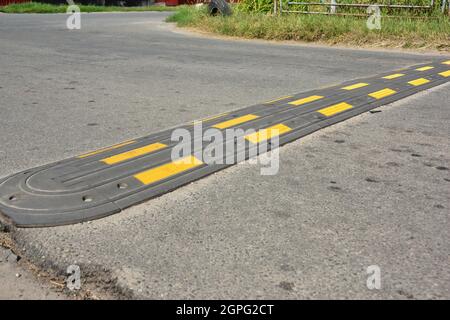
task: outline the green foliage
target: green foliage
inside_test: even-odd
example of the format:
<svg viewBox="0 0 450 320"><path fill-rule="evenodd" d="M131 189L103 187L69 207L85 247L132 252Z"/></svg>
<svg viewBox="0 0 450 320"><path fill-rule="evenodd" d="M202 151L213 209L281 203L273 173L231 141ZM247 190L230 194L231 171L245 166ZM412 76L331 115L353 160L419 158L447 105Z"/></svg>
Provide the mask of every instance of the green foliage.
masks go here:
<svg viewBox="0 0 450 320"><path fill-rule="evenodd" d="M67 9L67 5L57 5L41 3L29 2L31 3L13 4L6 6L0 8L0 12L9 13L65 13ZM112 12L135 11L173 11L177 9L174 7L155 6L143 7L128 7L106 6L84 5L79 5L81 12Z"/></svg>
<svg viewBox="0 0 450 320"><path fill-rule="evenodd" d="M230 17L211 17L203 11L190 8L182 8L167 20L175 22L180 26L191 27L204 31L230 36L249 38L257 38L271 40L288 40L312 42L319 42L333 44L348 44L356 46L381 47L426 48L450 52L450 18L440 15L429 19L395 18L382 18L382 30L369 30L366 26L366 19L350 16L300 15L295 14L276 16L263 13L246 13L238 10Z"/></svg>
<svg viewBox="0 0 450 320"><path fill-rule="evenodd" d="M274 3L273 0L240 0L240 1L235 7L237 11L250 13L249 12L265 13L273 11L273 7Z"/></svg>
<svg viewBox="0 0 450 320"><path fill-rule="evenodd" d="M274 0L241 0L236 6L236 10L240 12L251 13L266 13L273 12ZM337 3L342 4L372 4L385 5L389 4L394 5L403 5L426 6L430 5L431 0L337 0ZM442 0L434 0L434 6L435 10L396 8L381 8L381 12L385 15L396 15L407 16L405 15L418 16L429 15L439 10ZM329 6L319 5L288 5L287 3L294 0L276 0L283 2L283 8L286 10L290 10L316 12L329 12ZM337 8L337 12L341 13L364 14L366 13L366 7L348 7L342 6ZM330 0L296 0L298 2L303 2L316 3L320 2L325 3L330 3Z"/></svg>

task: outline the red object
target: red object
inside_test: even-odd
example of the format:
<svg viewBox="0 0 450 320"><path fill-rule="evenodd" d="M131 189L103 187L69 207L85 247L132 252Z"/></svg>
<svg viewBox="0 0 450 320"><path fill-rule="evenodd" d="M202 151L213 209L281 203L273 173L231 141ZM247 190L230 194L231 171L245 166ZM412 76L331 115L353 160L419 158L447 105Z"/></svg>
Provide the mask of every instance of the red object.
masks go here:
<svg viewBox="0 0 450 320"><path fill-rule="evenodd" d="M176 6L180 4L180 0L166 0L162 2L165 2L166 6Z"/></svg>
<svg viewBox="0 0 450 320"><path fill-rule="evenodd" d="M201 3L205 3L208 1L196 0L164 0L160 2L165 2L166 6L174 6L186 4L192 5L193 4Z"/></svg>
<svg viewBox="0 0 450 320"><path fill-rule="evenodd" d="M32 2L29 0L0 0L0 6L6 6L10 4L16 4L21 3Z"/></svg>
<svg viewBox="0 0 450 320"><path fill-rule="evenodd" d="M166 6L174 6L187 4L185 5L191 5L201 3L209 3L209 1L207 0L156 0L156 2L165 2ZM227 2L237 2L237 0L227 0Z"/></svg>

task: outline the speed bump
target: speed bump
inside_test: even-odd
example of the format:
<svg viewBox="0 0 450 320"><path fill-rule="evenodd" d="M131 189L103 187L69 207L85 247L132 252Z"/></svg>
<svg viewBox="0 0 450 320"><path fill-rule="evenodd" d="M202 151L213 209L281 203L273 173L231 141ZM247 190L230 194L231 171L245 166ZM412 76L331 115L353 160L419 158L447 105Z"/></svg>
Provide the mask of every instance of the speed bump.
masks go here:
<svg viewBox="0 0 450 320"><path fill-rule="evenodd" d="M78 156L79 158L83 158L98 154L103 152L108 151L122 147L132 143L134 143L134 141L127 141L108 147L107 147L94 151Z"/></svg>
<svg viewBox="0 0 450 320"><path fill-rule="evenodd" d="M141 182L146 185L152 184L172 176L192 169L202 164L202 161L193 156L189 156L160 166L134 175L135 178Z"/></svg>
<svg viewBox="0 0 450 320"><path fill-rule="evenodd" d="M214 128L220 129L224 129L232 127L255 119L259 117L257 115L250 114L229 120L213 125Z"/></svg>
<svg viewBox="0 0 450 320"><path fill-rule="evenodd" d="M299 99L290 102L288 103L292 105L299 106L308 103L324 98L325 97L317 95L313 95L311 96Z"/></svg>
<svg viewBox="0 0 450 320"><path fill-rule="evenodd" d="M381 99L396 93L396 91L389 88L386 88L375 92L369 93L369 97L370 96L376 99Z"/></svg>
<svg viewBox="0 0 450 320"><path fill-rule="evenodd" d="M201 123L203 131L213 128L223 133L230 129L253 130L244 136L246 143L243 149L233 151L247 156L252 147L266 141L270 149L277 147L269 142L276 137L282 145L341 121L449 81L450 77L450 60L422 64L361 79L348 81L339 85L286 96L233 111L226 112L138 138L93 151L54 163L31 169L0 179L0 219L20 227L37 227L70 224L96 219L120 212L126 208L158 196L230 166L226 164L209 164L197 155L194 141L192 154L178 159L171 159L177 143L171 140L172 131L182 128L193 134L197 124ZM201 141L200 148L207 142ZM257 154L266 151L258 149Z"/></svg>
<svg viewBox="0 0 450 320"><path fill-rule="evenodd" d="M345 102L342 102L337 104L318 110L318 112L328 117L344 111L348 109L353 108L353 106Z"/></svg>
<svg viewBox="0 0 450 320"><path fill-rule="evenodd" d="M383 79L387 79L389 80L398 78L403 76L406 74L396 73L394 74L388 75L383 77Z"/></svg>
<svg viewBox="0 0 450 320"><path fill-rule="evenodd" d="M444 77L449 77L450 75L450 70L442 72L441 72L438 74Z"/></svg>
<svg viewBox="0 0 450 320"><path fill-rule="evenodd" d="M415 69L418 71L425 71L430 70L434 68L433 66L426 66L422 67Z"/></svg>
<svg viewBox="0 0 450 320"><path fill-rule="evenodd" d="M292 129L287 126L283 124L278 124L268 128L262 129L257 132L253 133L249 135L245 136L245 139L255 144L257 144L263 141L271 139L272 137L284 134L292 130Z"/></svg>
<svg viewBox="0 0 450 320"><path fill-rule="evenodd" d="M431 81L430 80L423 78L419 78L408 82L410 84L415 86L419 86L427 83Z"/></svg>
<svg viewBox="0 0 450 320"><path fill-rule="evenodd" d="M367 83L362 82L358 83L351 85L343 87L342 89L347 90L352 90L367 86L370 84Z"/></svg>
<svg viewBox="0 0 450 320"><path fill-rule="evenodd" d="M152 144L115 155L101 160L103 162L107 164L111 165L125 161L136 157L150 153L163 148L167 147L167 145L160 143L152 143Z"/></svg>

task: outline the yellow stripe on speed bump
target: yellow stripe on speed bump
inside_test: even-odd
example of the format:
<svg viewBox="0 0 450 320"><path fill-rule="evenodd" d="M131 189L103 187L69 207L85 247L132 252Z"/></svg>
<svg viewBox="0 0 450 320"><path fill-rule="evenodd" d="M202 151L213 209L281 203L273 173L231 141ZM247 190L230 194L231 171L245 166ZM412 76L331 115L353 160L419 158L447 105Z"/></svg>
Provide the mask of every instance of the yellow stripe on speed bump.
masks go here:
<svg viewBox="0 0 450 320"><path fill-rule="evenodd" d="M415 69L418 71L425 71L430 70L434 68L433 66L425 66L423 67Z"/></svg>
<svg viewBox="0 0 450 320"><path fill-rule="evenodd" d="M383 77L383 79L387 79L389 80L398 78L403 76L406 74L397 73L395 74L393 74Z"/></svg>
<svg viewBox="0 0 450 320"><path fill-rule="evenodd" d="M247 122L255 119L259 117L257 115L249 114L244 116L243 116L230 120L226 121L213 125L214 128L220 129L224 129L246 122Z"/></svg>
<svg viewBox="0 0 450 320"><path fill-rule="evenodd" d="M418 78L418 79L407 82L412 85L417 86L428 83L429 82L431 81L424 78Z"/></svg>
<svg viewBox="0 0 450 320"><path fill-rule="evenodd" d="M194 168L203 164L203 162L193 156L188 156L177 160L160 166L134 175L134 177L142 183L146 185L151 184L156 182L170 177L180 173Z"/></svg>
<svg viewBox="0 0 450 320"><path fill-rule="evenodd" d="M167 145L160 143L155 143L135 149L116 155L100 160L105 163L110 165L125 161L142 155L147 154L166 147Z"/></svg>
<svg viewBox="0 0 450 320"><path fill-rule="evenodd" d="M368 95L376 99L380 99L391 95L396 93L396 91L388 88L386 88L369 94Z"/></svg>
<svg viewBox="0 0 450 320"><path fill-rule="evenodd" d="M219 115L212 116L199 120L195 120L191 123L193 124L196 125L194 124L199 124L205 122L211 121L212 120L217 119L228 114L229 113L223 113L221 114L217 114Z"/></svg>
<svg viewBox="0 0 450 320"><path fill-rule="evenodd" d="M289 104L294 105L296 106L301 105L318 100L323 98L323 96L313 95L308 97L296 100L289 102Z"/></svg>
<svg viewBox="0 0 450 320"><path fill-rule="evenodd" d="M281 135L292 130L291 128L283 124L279 124L263 129L259 130L259 131L246 136L245 137L247 140L255 144L272 138L272 137Z"/></svg>
<svg viewBox="0 0 450 320"><path fill-rule="evenodd" d="M342 88L340 89L348 90L352 90L363 87L370 85L367 83L357 83L352 85L350 85Z"/></svg>
<svg viewBox="0 0 450 320"><path fill-rule="evenodd" d="M447 71L439 73L439 75L443 76L444 77L449 77L450 75L450 70Z"/></svg>
<svg viewBox="0 0 450 320"><path fill-rule="evenodd" d="M347 103L343 102L341 103L340 103L318 110L318 112L326 116L331 116L338 113L342 112L353 107L353 106Z"/></svg>
<svg viewBox="0 0 450 320"><path fill-rule="evenodd" d="M135 142L134 139L133 141L129 141L118 144L108 147L104 148L88 153L78 156L78 158L83 158L98 154L104 152L116 149L117 148L131 144Z"/></svg>
<svg viewBox="0 0 450 320"><path fill-rule="evenodd" d="M276 102L287 99L293 97L290 95L286 96L284 96L273 100L267 101L266 100L265 104L268 104Z"/></svg>
<svg viewBox="0 0 450 320"><path fill-rule="evenodd" d="M450 65L450 60L446 61L444 61L443 64Z"/></svg>

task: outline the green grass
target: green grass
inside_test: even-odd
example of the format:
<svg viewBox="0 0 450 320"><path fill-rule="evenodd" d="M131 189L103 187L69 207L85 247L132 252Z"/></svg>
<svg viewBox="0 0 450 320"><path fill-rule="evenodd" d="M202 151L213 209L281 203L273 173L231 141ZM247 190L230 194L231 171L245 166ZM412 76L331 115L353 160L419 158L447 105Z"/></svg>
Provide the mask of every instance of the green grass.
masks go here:
<svg viewBox="0 0 450 320"><path fill-rule="evenodd" d="M338 4L373 4L384 5L388 4L403 5L428 6L430 4L430 0L357 0L338 0ZM256 12L265 13L273 11L273 0L240 0L237 5L237 9L242 12ZM283 5L284 9L304 11L327 12L329 7L321 5L288 5L287 2L292 0L276 0L279 1L283 1ZM382 11L391 14L399 14L401 15L406 13L416 15L424 15L425 11L418 9L409 10L390 8L381 8ZM359 8L342 6L337 8L337 11L341 13L363 13L367 10L364 6ZM436 7L440 7L443 0L434 0ZM305 0L297 2L305 2L316 3L321 2L316 0ZM328 3L331 1L324 1L324 3Z"/></svg>
<svg viewBox="0 0 450 320"><path fill-rule="evenodd" d="M399 18L382 18L382 30L369 30L366 26L366 19L348 16L336 16L314 15L287 14L280 16L274 16L269 13L251 13L236 9L231 17L212 17L206 14L206 10L198 10L188 7L184 7L168 18L167 22L176 22L179 27L186 27L227 36L273 40L288 40L312 42L319 42L331 44L346 44L354 46L377 47L423 48L450 51L450 19L446 16L435 14L432 19L417 19L405 17Z"/></svg>
<svg viewBox="0 0 450 320"><path fill-rule="evenodd" d="M35 3L12 4L7 6L0 7L0 12L9 13L65 13L67 9L68 5L56 5L40 3ZM174 11L179 8L173 7L158 6L138 7L130 7L108 6L82 5L79 5L81 12L120 12L143 11Z"/></svg>

